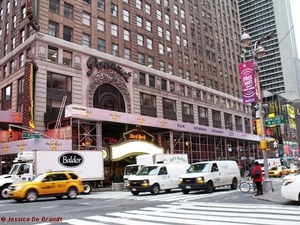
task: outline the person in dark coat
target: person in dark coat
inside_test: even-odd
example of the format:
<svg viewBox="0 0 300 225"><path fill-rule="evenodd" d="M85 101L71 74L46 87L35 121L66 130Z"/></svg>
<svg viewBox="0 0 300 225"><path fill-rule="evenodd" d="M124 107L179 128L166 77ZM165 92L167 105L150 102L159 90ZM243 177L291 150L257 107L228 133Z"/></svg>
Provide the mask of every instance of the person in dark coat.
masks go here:
<svg viewBox="0 0 300 225"><path fill-rule="evenodd" d="M110 180L110 185L112 186L113 183L115 178L115 173L113 172L112 171L109 178Z"/></svg>
<svg viewBox="0 0 300 225"><path fill-rule="evenodd" d="M255 182L257 190L257 194L256 192L255 196L260 195L264 194L263 193L262 186L263 177L262 175L262 171L261 167L257 161L256 161L251 173L252 178L253 176L253 181ZM256 177L254 174L258 171L259 172L259 176Z"/></svg>

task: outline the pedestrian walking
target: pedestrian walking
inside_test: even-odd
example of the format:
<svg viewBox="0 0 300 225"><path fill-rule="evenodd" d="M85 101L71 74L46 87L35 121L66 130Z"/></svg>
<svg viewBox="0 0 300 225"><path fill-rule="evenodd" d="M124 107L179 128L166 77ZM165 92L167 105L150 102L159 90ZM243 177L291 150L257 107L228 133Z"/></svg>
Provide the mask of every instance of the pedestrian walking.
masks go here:
<svg viewBox="0 0 300 225"><path fill-rule="evenodd" d="M249 172L248 176L251 177L252 181L253 194L254 193L258 192L256 190L256 184L253 179L252 174L252 170L253 172L254 165L250 164L249 163L248 169L249 167Z"/></svg>
<svg viewBox="0 0 300 225"><path fill-rule="evenodd" d="M110 179L110 184L112 187L113 181L114 183L115 173L114 172L111 172L109 179Z"/></svg>
<svg viewBox="0 0 300 225"><path fill-rule="evenodd" d="M252 178L253 176L253 181L254 181L256 185L257 191L255 195L255 196L259 195L263 195L262 184L263 177L262 175L262 171L261 167L257 161L256 161L251 173Z"/></svg>

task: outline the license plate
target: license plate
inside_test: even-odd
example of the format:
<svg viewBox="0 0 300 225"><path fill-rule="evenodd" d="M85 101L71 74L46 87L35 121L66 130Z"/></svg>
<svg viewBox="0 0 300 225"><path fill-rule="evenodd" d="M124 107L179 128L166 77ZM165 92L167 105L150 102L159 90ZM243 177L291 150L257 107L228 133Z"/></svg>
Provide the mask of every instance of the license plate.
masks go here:
<svg viewBox="0 0 300 225"><path fill-rule="evenodd" d="M186 189L191 189L191 186L186 186Z"/></svg>
<svg viewBox="0 0 300 225"><path fill-rule="evenodd" d="M133 188L132 191L136 191L136 188Z"/></svg>

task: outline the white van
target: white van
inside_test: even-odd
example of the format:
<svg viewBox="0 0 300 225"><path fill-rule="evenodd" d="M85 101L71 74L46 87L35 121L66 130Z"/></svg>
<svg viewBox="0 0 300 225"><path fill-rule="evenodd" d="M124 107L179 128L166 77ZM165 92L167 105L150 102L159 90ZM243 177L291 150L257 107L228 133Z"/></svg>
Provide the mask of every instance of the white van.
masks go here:
<svg viewBox="0 0 300 225"><path fill-rule="evenodd" d="M209 193L213 192L215 188L230 185L232 189L236 189L240 180L240 171L238 166L235 161L208 161L202 162L192 164L185 174L181 175L178 182L178 186L184 194L188 194L190 191L197 190L204 190Z"/></svg>
<svg viewBox="0 0 300 225"><path fill-rule="evenodd" d="M186 172L190 165L191 164L155 164L153 165L148 165L141 168L136 175L129 177L126 186L131 192L133 195L137 195L141 192L151 192L151 194L158 194L162 190L170 193L171 189L178 188L178 180L180 175Z"/></svg>

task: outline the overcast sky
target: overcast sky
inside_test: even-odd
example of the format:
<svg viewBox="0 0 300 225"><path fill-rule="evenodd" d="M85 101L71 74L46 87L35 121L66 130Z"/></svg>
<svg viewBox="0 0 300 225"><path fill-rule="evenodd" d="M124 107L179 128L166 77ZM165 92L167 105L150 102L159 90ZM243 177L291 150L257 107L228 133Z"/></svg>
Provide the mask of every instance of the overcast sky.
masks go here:
<svg viewBox="0 0 300 225"><path fill-rule="evenodd" d="M297 46L298 58L300 58L300 11L299 13L300 5L300 0L290 0L291 8L292 8L292 12L294 27L295 34L296 38Z"/></svg>

